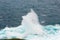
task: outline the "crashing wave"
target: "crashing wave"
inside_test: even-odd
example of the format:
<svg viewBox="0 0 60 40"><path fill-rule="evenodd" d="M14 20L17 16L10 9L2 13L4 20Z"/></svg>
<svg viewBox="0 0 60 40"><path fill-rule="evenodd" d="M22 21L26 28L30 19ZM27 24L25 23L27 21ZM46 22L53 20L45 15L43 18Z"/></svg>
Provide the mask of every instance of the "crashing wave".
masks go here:
<svg viewBox="0 0 60 40"><path fill-rule="evenodd" d="M57 24L53 26L54 25L50 25L44 26L39 23L38 17L36 13L35 13L33 9L31 9L31 11L26 15L21 17L23 18L21 25L20 25L17 27L8 28L8 26L6 26L6 28L2 30L0 30L0 39L3 39L8 38L6 39L15 38L25 39L28 40L59 40L60 38L58 37L60 37L59 33L60 35L60 25L57 25ZM57 39L57 38L58 38L58 39Z"/></svg>

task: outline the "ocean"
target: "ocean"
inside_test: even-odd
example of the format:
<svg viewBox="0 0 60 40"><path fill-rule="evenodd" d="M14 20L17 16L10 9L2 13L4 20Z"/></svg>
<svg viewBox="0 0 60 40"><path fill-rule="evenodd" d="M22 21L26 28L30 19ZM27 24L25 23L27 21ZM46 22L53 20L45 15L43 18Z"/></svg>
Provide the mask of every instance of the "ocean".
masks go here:
<svg viewBox="0 0 60 40"><path fill-rule="evenodd" d="M51 25L60 24L60 0L0 0L0 29L2 29L6 27L7 24L9 28L10 27L16 27L20 25L21 25L22 17L22 16L27 14L29 12L31 8L36 12L39 18L39 22L43 25Z"/></svg>

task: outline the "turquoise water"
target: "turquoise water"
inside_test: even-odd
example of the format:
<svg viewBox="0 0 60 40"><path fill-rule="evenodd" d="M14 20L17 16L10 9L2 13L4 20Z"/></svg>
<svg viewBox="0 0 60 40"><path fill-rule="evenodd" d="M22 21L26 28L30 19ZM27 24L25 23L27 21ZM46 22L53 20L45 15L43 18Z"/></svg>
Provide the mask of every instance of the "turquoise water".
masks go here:
<svg viewBox="0 0 60 40"><path fill-rule="evenodd" d="M48 34L53 34L54 35L59 32L60 28L60 27L51 25L47 25L49 26L45 26L44 29Z"/></svg>
<svg viewBox="0 0 60 40"><path fill-rule="evenodd" d="M7 26L2 30L0 32L0 39L3 39L8 38L9 39L14 38L18 38L27 40L59 40L60 38L60 25L59 24L51 25L44 26L40 24L39 23L38 16L32 8L31 11L26 15L21 17L23 18L21 25L17 26L19 27L14 27L10 28ZM31 18L32 17L34 18ZM37 20L36 21L36 19L37 19ZM57 38L58 39L56 39L56 38Z"/></svg>
<svg viewBox="0 0 60 40"><path fill-rule="evenodd" d="M60 31L60 26L58 27L58 26L54 26L55 24L60 24L60 0L0 0L0 29L2 29L6 27L6 25L8 25L8 27L12 27L13 26L13 27L18 27L18 25L21 25L21 22L22 22L22 16L27 14L28 12L30 12L30 8L34 9L34 10L37 14L39 18L39 23L41 23L42 25L45 25L45 26L43 26L44 28L43 29L45 31L46 35L45 34L41 36L40 36L36 34L36 35L28 35L28 36L26 36L27 39L31 39L32 40L34 38L34 40L40 40L41 37L41 40L45 40L46 39L46 40L50 40L51 39L51 40L60 40L59 38L60 38L60 33L59 32ZM0 38L14 38L14 37L19 37L20 36L24 38L25 35L25 29L23 28L20 29L20 28L19 29L10 29L9 28L5 30L2 30L0 31ZM35 38L38 38L38 39ZM28 31L28 32L30 32ZM18 32L16 33L16 32ZM10 33L12 33L10 34ZM22 34L20 35L20 34ZM10 36L8 37L8 36ZM43 22L42 22L43 21ZM9 35L8 35L9 34ZM18 34L18 35L17 34ZM17 35L17 36L16 35Z"/></svg>

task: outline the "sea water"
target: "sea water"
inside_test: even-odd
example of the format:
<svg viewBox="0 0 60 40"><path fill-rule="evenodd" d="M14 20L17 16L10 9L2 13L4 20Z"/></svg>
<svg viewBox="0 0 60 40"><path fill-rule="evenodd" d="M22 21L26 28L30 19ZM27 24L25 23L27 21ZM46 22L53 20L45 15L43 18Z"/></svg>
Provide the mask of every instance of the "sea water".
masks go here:
<svg viewBox="0 0 60 40"><path fill-rule="evenodd" d="M58 24L54 25L50 25L44 26L39 23L38 17L36 13L35 13L33 9L31 9L31 11L26 15L21 17L23 18L21 25L17 26L19 27L14 27L10 28L7 26L2 30L0 30L0 39L3 39L8 38L6 39L14 38L18 38L28 40L60 40L60 25Z"/></svg>

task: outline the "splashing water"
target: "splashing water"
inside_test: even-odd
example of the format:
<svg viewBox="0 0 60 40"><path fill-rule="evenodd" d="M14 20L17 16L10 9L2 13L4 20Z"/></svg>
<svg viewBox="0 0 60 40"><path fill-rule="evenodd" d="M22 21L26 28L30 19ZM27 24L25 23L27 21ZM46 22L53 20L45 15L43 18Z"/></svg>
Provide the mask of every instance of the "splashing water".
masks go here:
<svg viewBox="0 0 60 40"><path fill-rule="evenodd" d="M56 24L57 25L50 25L44 26L40 24L39 23L38 16L37 15L33 10L32 8L31 11L26 15L21 17L23 18L21 25L20 25L17 27L8 28L8 26L6 26L6 28L2 30L0 30L0 39L4 39L7 38L8 39L13 38L17 38L29 40L60 40L60 25Z"/></svg>

